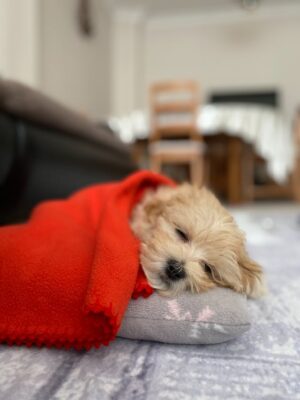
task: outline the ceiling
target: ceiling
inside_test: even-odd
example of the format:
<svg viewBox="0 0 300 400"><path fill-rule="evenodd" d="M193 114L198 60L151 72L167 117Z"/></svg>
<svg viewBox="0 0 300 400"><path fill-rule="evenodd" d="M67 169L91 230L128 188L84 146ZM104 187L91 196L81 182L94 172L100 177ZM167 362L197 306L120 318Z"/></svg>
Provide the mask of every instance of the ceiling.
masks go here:
<svg viewBox="0 0 300 400"><path fill-rule="evenodd" d="M243 9L243 5L250 8L257 6L257 10L260 7L274 7L278 8L282 6L289 7L287 6L299 5L300 1L298 0L106 0L114 10L118 10L135 11L142 12L146 15L151 16L174 15L183 13L206 12L204 13L215 12L222 12Z"/></svg>

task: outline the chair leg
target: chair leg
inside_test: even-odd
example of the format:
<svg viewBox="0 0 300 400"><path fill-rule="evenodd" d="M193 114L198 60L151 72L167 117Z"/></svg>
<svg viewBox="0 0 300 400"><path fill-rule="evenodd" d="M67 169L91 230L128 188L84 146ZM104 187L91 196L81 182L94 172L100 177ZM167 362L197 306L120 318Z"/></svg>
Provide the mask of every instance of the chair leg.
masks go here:
<svg viewBox="0 0 300 400"><path fill-rule="evenodd" d="M196 186L201 187L203 184L204 169L203 164L203 157L198 157L196 158L190 162L190 169L191 183Z"/></svg>
<svg viewBox="0 0 300 400"><path fill-rule="evenodd" d="M209 187L210 186L211 172L211 166L209 157L206 155L204 155L203 160L203 180L202 184Z"/></svg>
<svg viewBox="0 0 300 400"><path fill-rule="evenodd" d="M155 156L151 156L150 159L150 168L153 172L160 173L162 172L162 165L160 157Z"/></svg>

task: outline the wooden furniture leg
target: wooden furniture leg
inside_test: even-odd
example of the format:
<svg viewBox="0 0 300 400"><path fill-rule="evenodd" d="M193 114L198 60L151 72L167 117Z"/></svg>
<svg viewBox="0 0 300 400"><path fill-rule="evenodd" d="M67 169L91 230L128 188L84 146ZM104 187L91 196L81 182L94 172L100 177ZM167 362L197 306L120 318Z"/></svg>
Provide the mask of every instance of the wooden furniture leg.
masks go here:
<svg viewBox="0 0 300 400"><path fill-rule="evenodd" d="M293 196L295 201L300 202L300 111L299 109L295 119L294 128L294 135L295 149L296 153L295 160L294 170L292 174L292 180L291 178Z"/></svg>
<svg viewBox="0 0 300 400"><path fill-rule="evenodd" d="M243 199L242 196L241 161L242 157L242 144L240 139L236 137L229 137L228 148L228 157L227 161L228 165L227 195L228 201L233 204L241 203Z"/></svg>
<svg viewBox="0 0 300 400"><path fill-rule="evenodd" d="M201 187L203 183L203 161L200 157L196 157L198 158L193 159L190 163L191 183L196 186Z"/></svg>
<svg viewBox="0 0 300 400"><path fill-rule="evenodd" d="M132 158L135 163L139 165L142 163L143 154L145 150L145 144L141 142L137 141L136 142L132 144L131 151Z"/></svg>
<svg viewBox="0 0 300 400"><path fill-rule="evenodd" d="M300 156L299 152L300 153L299 149L296 149L297 152L298 150L298 154L296 156L295 165L294 170L292 176L292 188L293 196L295 201L300 202Z"/></svg>
<svg viewBox="0 0 300 400"><path fill-rule="evenodd" d="M160 173L162 172L162 163L160 157L156 156L152 156L151 158L150 156L150 168L153 172Z"/></svg>
<svg viewBox="0 0 300 400"><path fill-rule="evenodd" d="M254 159L255 157L254 152L251 146L247 144L244 144L243 149L243 156L241 161L243 173L242 174L242 180L241 185L243 196L246 201L253 201L254 199L254 188L255 184L254 179L255 179L254 166L255 168Z"/></svg>

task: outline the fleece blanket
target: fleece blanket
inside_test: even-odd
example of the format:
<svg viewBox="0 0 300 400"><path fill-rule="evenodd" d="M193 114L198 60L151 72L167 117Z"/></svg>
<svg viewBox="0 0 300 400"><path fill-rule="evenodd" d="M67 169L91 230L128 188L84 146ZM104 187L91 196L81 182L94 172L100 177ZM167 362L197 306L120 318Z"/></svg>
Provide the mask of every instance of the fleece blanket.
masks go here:
<svg viewBox="0 0 300 400"><path fill-rule="evenodd" d="M159 185L174 185L168 178L146 171L140 171L120 182L97 185L81 190L65 200L49 201L41 204L33 212L29 221L23 224L0 227L0 341L10 344L48 346L82 349L106 345L115 338L128 304L131 297L148 296L153 292L139 266L139 243L131 231L129 224L130 212L147 188L155 188Z"/></svg>

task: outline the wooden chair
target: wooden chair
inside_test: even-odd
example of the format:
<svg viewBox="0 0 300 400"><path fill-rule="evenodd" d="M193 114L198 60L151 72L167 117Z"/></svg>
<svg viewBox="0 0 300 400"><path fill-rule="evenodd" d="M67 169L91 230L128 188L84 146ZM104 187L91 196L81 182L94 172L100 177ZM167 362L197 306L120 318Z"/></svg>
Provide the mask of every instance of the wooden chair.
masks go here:
<svg viewBox="0 0 300 400"><path fill-rule="evenodd" d="M190 177L191 183L196 185L201 186L203 179L203 168L204 163L203 158L204 148L202 137L196 127L197 110L199 105L199 93L197 83L190 81L184 82L174 81L169 82L153 84L150 89L151 131L149 148L150 168L154 171L160 173L162 169L162 164L187 164L190 168ZM181 121L173 118L180 117Z"/></svg>

